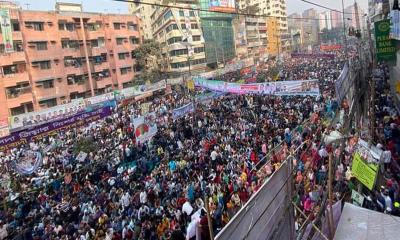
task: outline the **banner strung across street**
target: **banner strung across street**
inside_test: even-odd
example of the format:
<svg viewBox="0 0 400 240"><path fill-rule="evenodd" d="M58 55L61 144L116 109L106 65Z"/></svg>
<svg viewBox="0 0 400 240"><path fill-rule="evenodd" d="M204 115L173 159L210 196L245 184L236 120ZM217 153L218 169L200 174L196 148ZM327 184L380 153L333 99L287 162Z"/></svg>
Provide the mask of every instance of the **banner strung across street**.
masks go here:
<svg viewBox="0 0 400 240"><path fill-rule="evenodd" d="M60 105L42 110L40 111L17 115L18 116L13 116L9 118L10 129L20 128L15 130L21 130L22 127L28 127L38 125L58 119L60 119L75 115L76 114L85 110L85 101L82 99L66 104Z"/></svg>
<svg viewBox="0 0 400 240"><path fill-rule="evenodd" d="M74 116L48 123L43 124L23 130L12 133L6 137L0 138L0 151L3 151L12 148L16 147L22 144L26 144L36 139L40 139L45 136L53 134L56 134L57 131L69 129L79 127L98 120L111 115L112 111L109 107L104 107L98 109L91 112L87 112L79 113Z"/></svg>
<svg viewBox="0 0 400 240"><path fill-rule="evenodd" d="M222 81L212 80L208 80L201 78L195 78L195 85L199 87L213 91L226 93L241 94L253 94L266 95L289 96L319 96L320 94L318 80L284 81L247 84L231 83Z"/></svg>
<svg viewBox="0 0 400 240"><path fill-rule="evenodd" d="M142 143L143 143L149 140L154 136L155 136L157 132L156 115L154 111L143 116L133 119L133 124L135 129L135 133L136 141Z"/></svg>
<svg viewBox="0 0 400 240"><path fill-rule="evenodd" d="M334 59L335 55L333 54L326 54L310 53L292 53L291 56L293 58L314 58L312 59L319 58L323 58Z"/></svg>
<svg viewBox="0 0 400 240"><path fill-rule="evenodd" d="M329 51L340 50L342 47L342 45L338 44L334 44L332 45L320 45L320 50L323 51Z"/></svg>
<svg viewBox="0 0 400 240"><path fill-rule="evenodd" d="M166 81L164 80L162 80L158 82L153 84L147 85L140 85L127 88L121 90L117 92L117 96L118 94L120 98L127 98L132 97L159 90L167 88L166 87Z"/></svg>
<svg viewBox="0 0 400 240"><path fill-rule="evenodd" d="M195 111L195 108L193 102L191 102L179 108L173 110L172 115L172 116L174 120L178 119L183 116L187 114Z"/></svg>

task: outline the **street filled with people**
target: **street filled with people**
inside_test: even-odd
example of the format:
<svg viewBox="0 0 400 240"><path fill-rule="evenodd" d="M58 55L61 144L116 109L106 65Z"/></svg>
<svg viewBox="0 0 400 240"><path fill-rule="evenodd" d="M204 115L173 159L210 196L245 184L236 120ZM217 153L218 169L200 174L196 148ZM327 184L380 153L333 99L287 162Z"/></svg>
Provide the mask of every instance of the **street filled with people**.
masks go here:
<svg viewBox="0 0 400 240"><path fill-rule="evenodd" d="M197 90L189 95L177 91L150 99L149 112L156 112L158 132L150 141L142 142L136 140L132 120L145 114L139 102L116 106L111 116L82 127L64 131L1 153L1 186L0 239L197 239L209 239L209 226L215 234L220 231L290 154L296 156L294 181L296 192L294 201L300 209L306 213L307 219L297 213L297 226L316 217L321 209L326 184L329 154L333 153L341 160L335 167L335 199L339 200L347 190L352 149L357 134L346 140L344 148L346 153L340 158L342 145L325 145L323 135L342 128L341 124L336 124L336 114L343 106L336 101L334 84L344 65L344 57L339 53L335 59L286 59L280 65L279 80L297 80L318 79L321 95L317 97L294 96L226 95L196 104L196 110L177 119L172 118L172 110L191 101L195 94L201 94L203 90ZM383 137L380 147L390 151L390 159L399 156L399 118L389 99L381 96L379 107L387 104L387 108L380 108L377 115L384 124L376 129ZM26 150L43 151L43 165L31 175L22 175L14 170L11 164ZM382 193L388 192L392 202L397 202L399 187L392 173ZM229 73L218 80L234 81L241 78ZM394 210L386 200L383 208ZM207 210L211 218L211 227L207 218ZM376 89L380 92L385 91L383 86ZM85 157L80 157L81 152L86 152Z"/></svg>

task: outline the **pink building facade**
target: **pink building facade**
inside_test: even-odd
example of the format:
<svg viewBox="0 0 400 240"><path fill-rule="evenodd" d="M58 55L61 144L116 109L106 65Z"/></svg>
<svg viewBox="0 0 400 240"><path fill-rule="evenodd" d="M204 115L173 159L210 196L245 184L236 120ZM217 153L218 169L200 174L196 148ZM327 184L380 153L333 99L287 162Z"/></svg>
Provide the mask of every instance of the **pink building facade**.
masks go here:
<svg viewBox="0 0 400 240"><path fill-rule="evenodd" d="M140 31L140 20L136 16L77 12L63 12L28 11L17 8L9 8L9 13L12 32L13 50L8 52L0 30L0 105L0 125L7 121L8 117L39 110L69 102L74 99L89 97L128 87L133 84L135 73L132 51L139 46L141 40Z"/></svg>

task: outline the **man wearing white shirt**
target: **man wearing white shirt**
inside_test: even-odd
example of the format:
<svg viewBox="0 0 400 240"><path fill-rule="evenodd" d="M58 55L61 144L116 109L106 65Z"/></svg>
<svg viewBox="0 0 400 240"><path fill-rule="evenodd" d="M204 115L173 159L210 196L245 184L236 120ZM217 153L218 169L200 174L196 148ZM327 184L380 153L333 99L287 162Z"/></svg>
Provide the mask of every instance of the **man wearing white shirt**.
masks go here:
<svg viewBox="0 0 400 240"><path fill-rule="evenodd" d="M145 190L143 190L140 194L140 203L142 204L146 204L147 202L147 194Z"/></svg>
<svg viewBox="0 0 400 240"><path fill-rule="evenodd" d="M193 207L191 205L189 201L187 201L183 204L182 208L182 212L185 213L186 213L187 216L190 216L191 215L193 211Z"/></svg>

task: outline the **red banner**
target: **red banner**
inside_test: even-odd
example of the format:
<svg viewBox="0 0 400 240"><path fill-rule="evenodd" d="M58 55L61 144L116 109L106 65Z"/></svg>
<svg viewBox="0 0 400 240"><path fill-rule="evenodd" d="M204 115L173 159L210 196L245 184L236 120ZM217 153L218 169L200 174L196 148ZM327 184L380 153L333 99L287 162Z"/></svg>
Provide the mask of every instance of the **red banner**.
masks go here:
<svg viewBox="0 0 400 240"><path fill-rule="evenodd" d="M320 46L320 50L325 51L331 51L340 50L342 47L343 46L339 44L336 44L332 45L322 45Z"/></svg>

